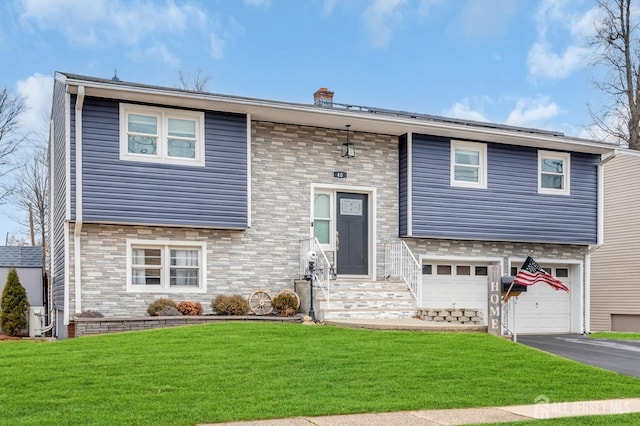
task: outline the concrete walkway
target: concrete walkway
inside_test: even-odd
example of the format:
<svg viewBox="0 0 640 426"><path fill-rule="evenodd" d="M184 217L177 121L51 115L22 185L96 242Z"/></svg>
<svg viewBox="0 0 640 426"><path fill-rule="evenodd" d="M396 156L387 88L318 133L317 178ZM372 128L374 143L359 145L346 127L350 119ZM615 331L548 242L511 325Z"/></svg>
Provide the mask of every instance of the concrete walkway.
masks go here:
<svg viewBox="0 0 640 426"><path fill-rule="evenodd" d="M381 319L353 319L327 320L323 324L328 325L340 326L352 328L379 329L386 330L411 330L434 331L452 331L475 332L487 332L487 325L461 324L442 322L430 322L415 318Z"/></svg>
<svg viewBox="0 0 640 426"><path fill-rule="evenodd" d="M298 417L294 418L225 423L219 423L215 425L242 426L369 426L376 425L419 426L465 425L508 422L569 417L640 413L640 398L558 403L547 403L543 401L537 404L516 406L460 409L408 411L401 412L312 417Z"/></svg>

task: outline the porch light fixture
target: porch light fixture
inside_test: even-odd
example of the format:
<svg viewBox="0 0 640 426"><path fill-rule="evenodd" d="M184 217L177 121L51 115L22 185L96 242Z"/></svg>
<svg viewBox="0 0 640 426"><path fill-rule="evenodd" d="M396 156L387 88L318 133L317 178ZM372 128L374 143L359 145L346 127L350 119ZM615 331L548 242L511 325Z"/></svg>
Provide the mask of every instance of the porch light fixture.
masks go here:
<svg viewBox="0 0 640 426"><path fill-rule="evenodd" d="M342 152L341 156L347 158L351 158L355 157L355 150L354 145L349 139L349 130L350 126L348 123L346 126L345 124L347 135L346 141L342 144Z"/></svg>

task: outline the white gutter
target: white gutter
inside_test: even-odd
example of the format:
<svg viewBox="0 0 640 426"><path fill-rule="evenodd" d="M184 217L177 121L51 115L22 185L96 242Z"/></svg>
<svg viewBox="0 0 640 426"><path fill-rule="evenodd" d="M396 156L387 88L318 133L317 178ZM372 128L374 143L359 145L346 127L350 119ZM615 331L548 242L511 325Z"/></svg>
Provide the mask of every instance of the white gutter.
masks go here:
<svg viewBox="0 0 640 426"><path fill-rule="evenodd" d="M75 180L76 207L75 211L76 215L76 219L74 229L74 274L75 296L75 313L81 313L81 249L82 211L82 113L85 95L85 90L84 86L79 86L77 96L75 110L75 151L76 155L75 162L76 169L75 170L76 182Z"/></svg>
<svg viewBox="0 0 640 426"><path fill-rule="evenodd" d="M597 177L598 181L597 194L597 241L594 246L590 246L584 256L584 279L583 302L584 306L583 313L583 334L590 334L590 310L591 264L591 254L598 249L604 244L604 171L603 166L616 157L618 151L614 151L613 153L599 162L597 166Z"/></svg>

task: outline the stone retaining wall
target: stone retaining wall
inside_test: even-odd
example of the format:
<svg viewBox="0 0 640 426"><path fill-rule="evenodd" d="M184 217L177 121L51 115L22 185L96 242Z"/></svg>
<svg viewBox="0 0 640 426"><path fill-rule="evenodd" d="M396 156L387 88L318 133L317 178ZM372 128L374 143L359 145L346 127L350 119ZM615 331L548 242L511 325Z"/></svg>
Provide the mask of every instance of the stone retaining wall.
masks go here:
<svg viewBox="0 0 640 426"><path fill-rule="evenodd" d="M417 310L420 318L425 321L454 323L457 324L483 324L482 310L459 308L425 308Z"/></svg>
<svg viewBox="0 0 640 426"><path fill-rule="evenodd" d="M160 316L156 317L130 317L108 318L74 318L73 327L68 327L75 332L67 337L77 337L118 332L143 330L187 325L192 324L200 324L214 322L239 321L263 321L286 322L301 322L301 318L297 317L253 316Z"/></svg>

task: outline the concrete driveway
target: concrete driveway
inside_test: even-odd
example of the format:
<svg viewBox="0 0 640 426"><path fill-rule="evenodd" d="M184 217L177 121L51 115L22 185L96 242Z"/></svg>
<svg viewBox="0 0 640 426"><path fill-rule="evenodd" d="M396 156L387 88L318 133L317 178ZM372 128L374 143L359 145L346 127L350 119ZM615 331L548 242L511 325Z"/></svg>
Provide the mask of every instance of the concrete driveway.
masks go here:
<svg viewBox="0 0 640 426"><path fill-rule="evenodd" d="M640 377L640 341L624 340L598 339L591 338L580 335L517 335L517 342L529 346L551 353L583 363L592 365L631 376Z"/></svg>

